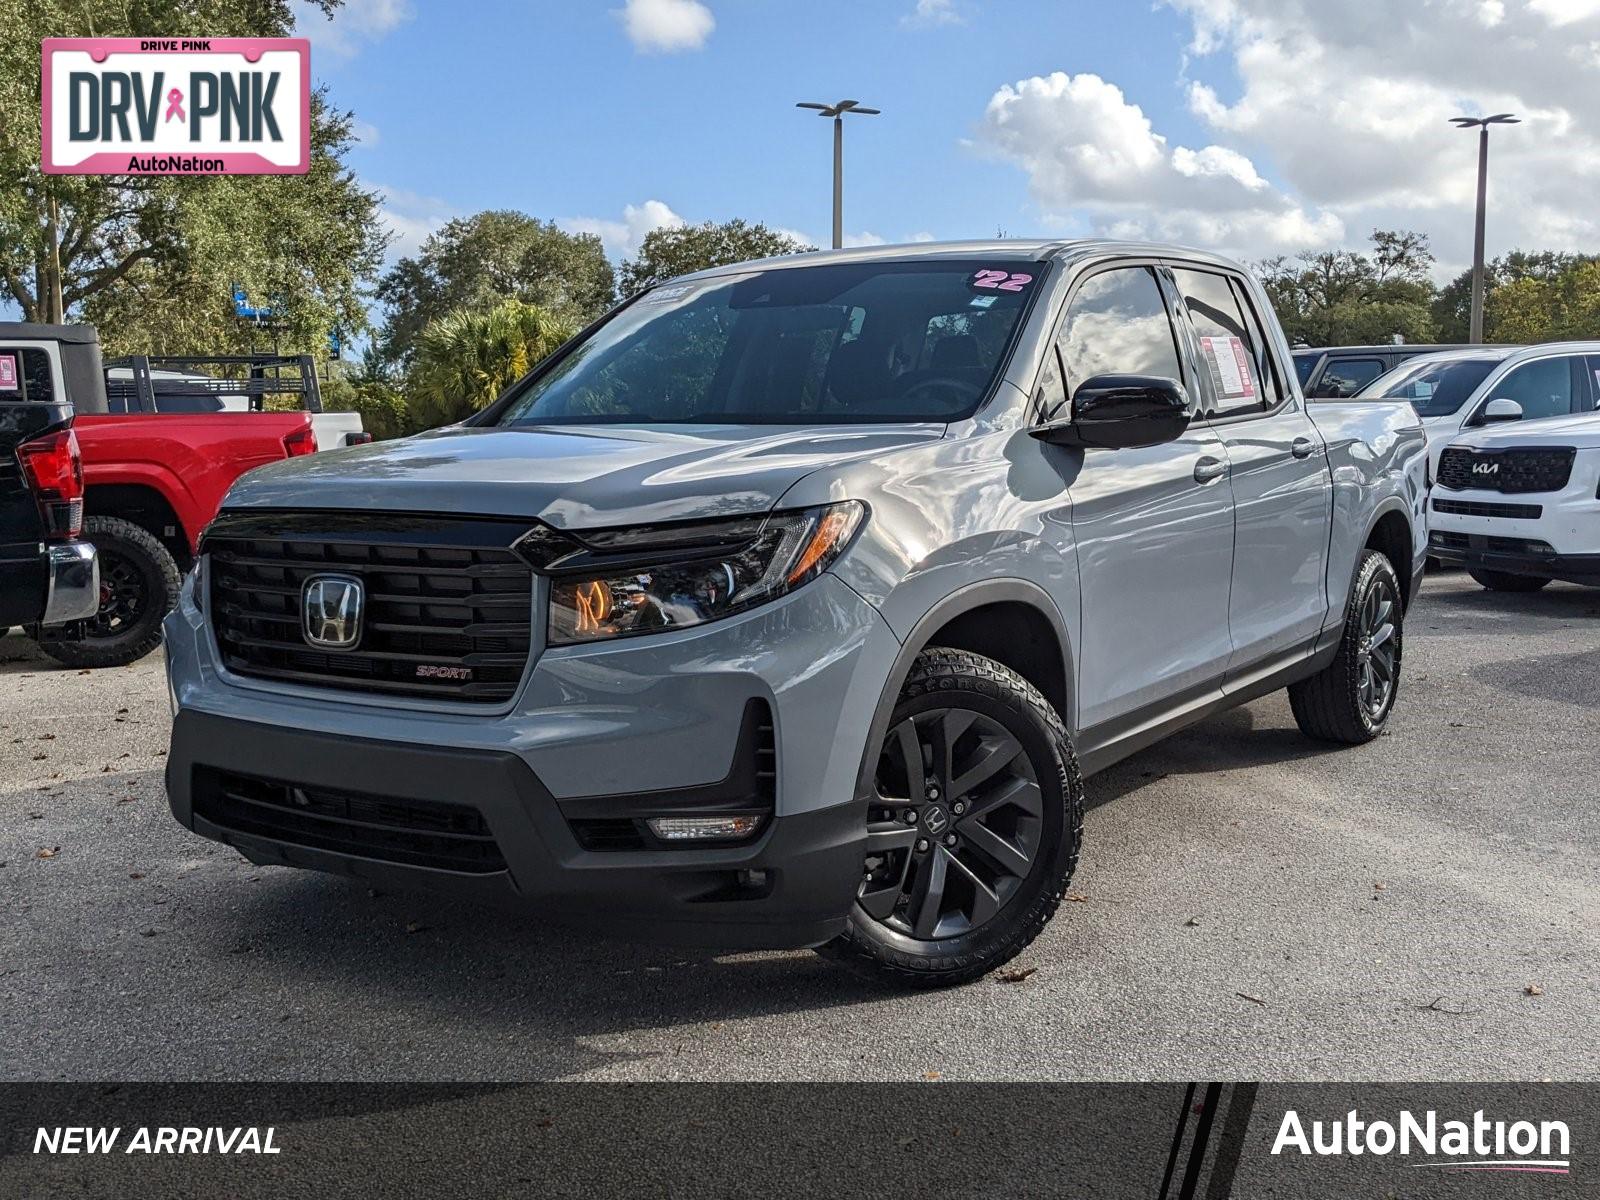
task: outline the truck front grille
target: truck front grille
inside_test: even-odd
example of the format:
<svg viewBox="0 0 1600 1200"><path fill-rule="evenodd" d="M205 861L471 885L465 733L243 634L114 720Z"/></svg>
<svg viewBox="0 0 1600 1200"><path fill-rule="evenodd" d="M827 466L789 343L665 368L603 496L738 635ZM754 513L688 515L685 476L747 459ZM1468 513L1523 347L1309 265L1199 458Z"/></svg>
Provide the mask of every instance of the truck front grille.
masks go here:
<svg viewBox="0 0 1600 1200"><path fill-rule="evenodd" d="M480 813L471 807L450 803L387 798L317 789L198 767L192 786L194 814L225 830L298 846L413 866L481 875L506 870L506 862Z"/></svg>
<svg viewBox="0 0 1600 1200"><path fill-rule="evenodd" d="M1441 453L1437 482L1440 486L1454 490L1484 490L1515 494L1558 492L1567 486L1576 452L1572 447L1538 447L1496 451L1477 451L1464 447L1449 447Z"/></svg>
<svg viewBox="0 0 1600 1200"><path fill-rule="evenodd" d="M488 703L503 703L515 694L530 655L532 635L532 569L508 548L527 528L526 523L399 514L295 513L252 515L225 514L208 530L203 547L209 580L209 614L226 667L243 675L390 695ZM304 632L303 589L310 576L329 574L360 579L364 594L360 639L352 649L323 650L310 644Z"/></svg>

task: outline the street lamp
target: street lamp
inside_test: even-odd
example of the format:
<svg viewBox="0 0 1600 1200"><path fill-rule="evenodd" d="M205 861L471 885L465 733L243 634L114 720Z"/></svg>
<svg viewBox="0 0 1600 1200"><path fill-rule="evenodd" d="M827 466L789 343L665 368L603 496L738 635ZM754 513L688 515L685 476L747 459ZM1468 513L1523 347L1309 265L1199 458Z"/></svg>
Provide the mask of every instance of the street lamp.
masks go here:
<svg viewBox="0 0 1600 1200"><path fill-rule="evenodd" d="M861 106L857 100L842 100L832 105L802 101L796 107L817 110L820 116L833 119L834 126L833 191L833 248L838 249L842 247L843 229L842 204L843 136L843 116L848 113L859 115L880 115L881 110Z"/></svg>
<svg viewBox="0 0 1600 1200"><path fill-rule="evenodd" d="M1469 341L1475 345L1483 342L1485 228L1488 140L1490 125L1519 123L1519 119L1508 112L1485 117L1457 117L1450 120L1451 124L1463 129L1478 128L1480 132L1474 257Z"/></svg>

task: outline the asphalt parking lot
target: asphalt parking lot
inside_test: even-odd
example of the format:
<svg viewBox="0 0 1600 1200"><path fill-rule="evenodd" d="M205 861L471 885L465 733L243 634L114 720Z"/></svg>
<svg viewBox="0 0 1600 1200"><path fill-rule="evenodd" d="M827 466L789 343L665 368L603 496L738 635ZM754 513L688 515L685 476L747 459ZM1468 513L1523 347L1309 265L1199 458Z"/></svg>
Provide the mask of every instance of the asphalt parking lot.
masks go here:
<svg viewBox="0 0 1600 1200"><path fill-rule="evenodd" d="M1034 973L933 994L898 994L861 983L807 953L715 957L594 939L421 895L377 894L343 879L250 864L172 823L160 783L169 720L159 653L130 668L89 673L56 668L17 636L0 639L0 1065L4 1078L49 1080L974 1079L1594 1079L1593 1031L1600 1026L1600 820L1594 798L1600 771L1600 591L1557 585L1535 596L1498 596L1450 574L1429 580L1409 619L1400 708L1387 736L1368 748L1330 751L1300 737L1281 694L1207 722L1091 780L1084 857L1068 904L1016 966Z"/></svg>

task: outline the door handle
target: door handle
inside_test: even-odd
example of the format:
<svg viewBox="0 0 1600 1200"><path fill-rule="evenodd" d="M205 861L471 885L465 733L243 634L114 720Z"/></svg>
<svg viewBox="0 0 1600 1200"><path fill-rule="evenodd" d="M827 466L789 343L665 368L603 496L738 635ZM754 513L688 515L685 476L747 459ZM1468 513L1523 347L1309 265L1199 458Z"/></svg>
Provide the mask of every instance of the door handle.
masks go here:
<svg viewBox="0 0 1600 1200"><path fill-rule="evenodd" d="M1193 474L1195 481L1202 483L1207 483L1224 475L1228 468L1225 462L1210 456L1204 456L1197 461L1194 467Z"/></svg>
<svg viewBox="0 0 1600 1200"><path fill-rule="evenodd" d="M1292 443L1291 450L1294 457L1298 459L1303 459L1311 456L1315 449L1315 444L1312 439L1304 437L1296 437Z"/></svg>

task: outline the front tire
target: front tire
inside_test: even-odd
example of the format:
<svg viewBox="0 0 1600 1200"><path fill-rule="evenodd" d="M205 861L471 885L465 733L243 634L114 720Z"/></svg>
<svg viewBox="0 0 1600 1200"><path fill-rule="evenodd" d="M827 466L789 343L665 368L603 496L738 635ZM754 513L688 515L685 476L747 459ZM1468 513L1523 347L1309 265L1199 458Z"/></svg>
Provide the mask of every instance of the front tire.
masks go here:
<svg viewBox="0 0 1600 1200"><path fill-rule="evenodd" d="M1303 734L1319 740L1351 745L1362 744L1379 737L1388 723L1398 691L1403 645L1403 608L1401 588L1393 567L1380 551L1365 550L1358 569L1342 636L1334 662L1316 675L1291 685L1288 690L1292 711Z"/></svg>
<svg viewBox="0 0 1600 1200"><path fill-rule="evenodd" d="M149 653L161 642L161 622L177 603L182 578L170 551L148 530L123 519L97 516L85 519L83 538L95 546L100 563L101 603L97 613L85 622L82 636L76 638L46 639L39 644L46 654L67 666L86 668L121 666L136 661Z"/></svg>
<svg viewBox="0 0 1600 1200"><path fill-rule="evenodd" d="M1473 580L1488 590L1516 593L1532 593L1542 590L1551 582L1549 578L1488 570L1471 569L1467 572Z"/></svg>
<svg viewBox="0 0 1600 1200"><path fill-rule="evenodd" d="M935 647L918 655L899 697L875 772L864 877L845 932L818 952L875 978L919 987L948 986L975 980L1014 957L1038 935L1060 904L1078 860L1083 818L1083 789L1075 756L1060 716L1039 692L1009 668L971 652Z"/></svg>

